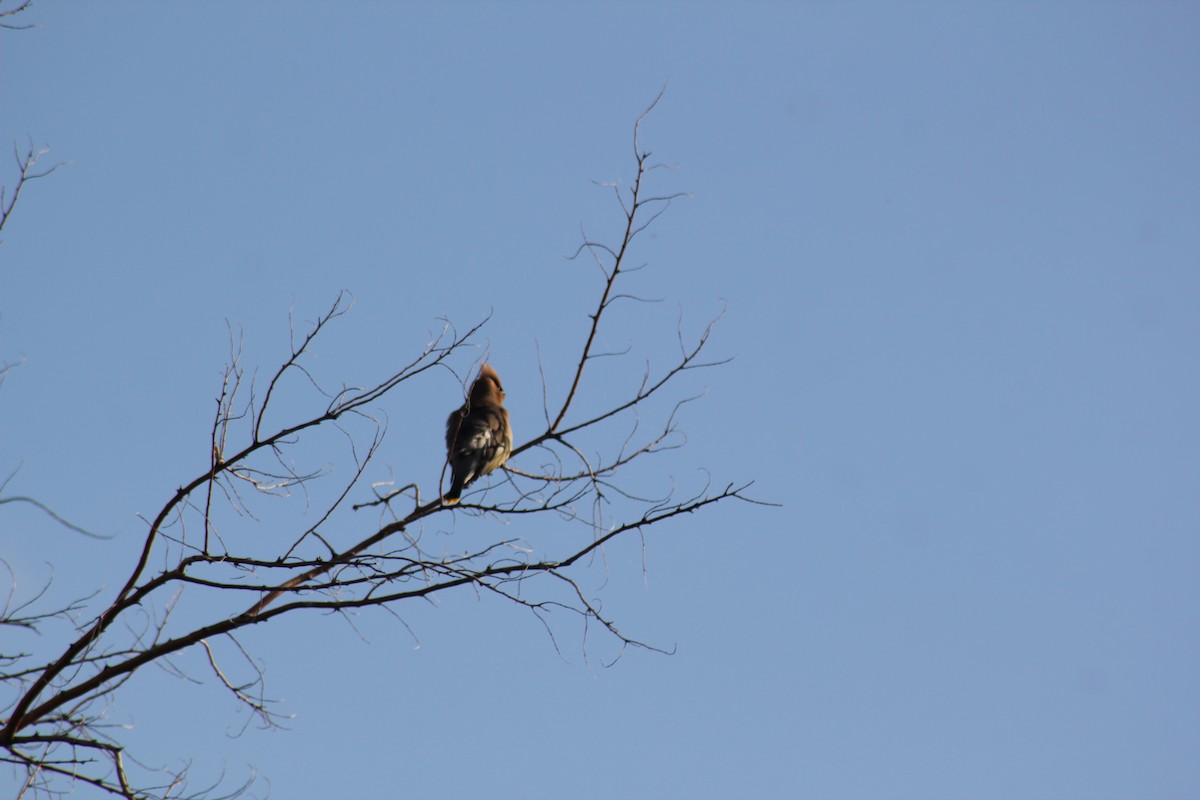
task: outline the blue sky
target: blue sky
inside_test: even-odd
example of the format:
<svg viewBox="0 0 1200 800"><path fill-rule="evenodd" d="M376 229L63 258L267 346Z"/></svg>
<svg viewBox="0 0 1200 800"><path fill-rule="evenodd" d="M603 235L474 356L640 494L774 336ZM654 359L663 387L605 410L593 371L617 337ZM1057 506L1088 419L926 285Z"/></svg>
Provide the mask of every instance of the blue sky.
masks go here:
<svg viewBox="0 0 1200 800"><path fill-rule="evenodd" d="M564 625L558 655L536 619L467 593L402 611L413 636L385 614L284 619L247 637L290 721L287 731L256 731L221 690L149 670L125 687L111 713L144 761L169 765L190 757L198 785L223 769L234 782L254 767L274 797L1186 798L1200 795L1200 372L1200 56L1197 6L1183 3L848 3L72 4L41 1L24 15L37 29L0 32L0 135L49 147L68 166L28 188L0 246L0 359L23 360L0 389L0 473L22 466L8 491L36 496L112 541L84 540L10 504L0 516L0 551L27 587L54 573L57 589L113 592L140 540L140 520L207 463L208 424L228 348L226 321L245 332L245 363L270 369L286 350L289 310L311 320L344 288L357 303L322 346L314 369L331 380L360 381L419 348L441 315L467 326L493 310L484 344L504 378L518 438L541 419L537 346L551 369L570 363L595 300L595 270L565 260L585 230L610 241L619 227L611 196L592 182L630 178L632 121L670 81L642 136L645 147L677 169L654 174L661 192L688 191L641 243L629 290L664 302L628 309L605 343L660 362L671 355L677 321L692 336L725 307L712 353L737 359L684 385L708 395L685 409L688 445L645 476L649 486L755 479L754 495L781 507L729 506L655 529L641 542L618 543L583 578L628 634L677 653L633 652L604 669L612 645ZM392 417L379 477L436 481L442 420L462 395L452 375L441 374ZM477 519L429 530L449 547Z"/></svg>

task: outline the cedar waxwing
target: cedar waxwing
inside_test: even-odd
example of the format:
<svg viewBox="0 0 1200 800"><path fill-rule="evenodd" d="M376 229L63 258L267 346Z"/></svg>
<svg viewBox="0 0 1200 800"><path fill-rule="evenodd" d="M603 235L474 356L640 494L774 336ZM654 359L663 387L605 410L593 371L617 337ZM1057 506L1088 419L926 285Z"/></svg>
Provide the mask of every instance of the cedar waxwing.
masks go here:
<svg viewBox="0 0 1200 800"><path fill-rule="evenodd" d="M466 404L450 414L446 426L447 459L452 471L451 489L444 495L443 502L448 505L458 502L462 491L480 476L489 474L505 462L512 450L513 438L507 410L502 405L505 395L497 373L489 364L484 363L471 389Z"/></svg>

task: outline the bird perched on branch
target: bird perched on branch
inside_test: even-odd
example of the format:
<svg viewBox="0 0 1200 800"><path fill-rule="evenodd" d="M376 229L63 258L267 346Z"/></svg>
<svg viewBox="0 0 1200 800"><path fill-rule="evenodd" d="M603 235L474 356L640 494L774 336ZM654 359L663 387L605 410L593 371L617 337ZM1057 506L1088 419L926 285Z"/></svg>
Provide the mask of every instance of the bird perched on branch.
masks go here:
<svg viewBox="0 0 1200 800"><path fill-rule="evenodd" d="M450 489L443 497L443 502L448 505L457 503L463 490L479 477L490 473L501 466L511 454L513 442L508 412L502 405L505 395L498 375L490 365L484 363L464 405L450 414L446 426L447 459L452 471L452 483Z"/></svg>

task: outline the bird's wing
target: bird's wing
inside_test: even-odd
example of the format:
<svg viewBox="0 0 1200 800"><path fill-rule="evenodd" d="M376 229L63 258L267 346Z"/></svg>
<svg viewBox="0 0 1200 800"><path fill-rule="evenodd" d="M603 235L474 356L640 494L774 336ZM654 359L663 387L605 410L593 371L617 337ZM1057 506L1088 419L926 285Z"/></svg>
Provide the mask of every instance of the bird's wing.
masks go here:
<svg viewBox="0 0 1200 800"><path fill-rule="evenodd" d="M470 459L476 465L472 471L477 475L487 474L501 465L511 449L511 434L504 409L498 406L489 406L475 409L462 421L452 452L452 460L460 458Z"/></svg>

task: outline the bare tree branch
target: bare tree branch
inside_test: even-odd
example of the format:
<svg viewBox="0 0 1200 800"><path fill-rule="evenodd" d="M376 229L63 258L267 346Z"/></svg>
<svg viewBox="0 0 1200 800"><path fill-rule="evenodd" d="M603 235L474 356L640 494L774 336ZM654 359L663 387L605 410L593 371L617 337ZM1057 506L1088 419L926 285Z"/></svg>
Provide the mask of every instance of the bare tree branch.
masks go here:
<svg viewBox="0 0 1200 800"><path fill-rule="evenodd" d="M2 7L4 3L0 2L0 28L12 30L25 30L35 27L34 23L26 24L17 24L11 20L18 14L27 10L32 6L33 0L18 0L17 5L12 8L6 9Z"/></svg>
<svg viewBox="0 0 1200 800"><path fill-rule="evenodd" d="M388 367L366 385L328 388L310 360L313 343L350 310L351 300L343 293L298 335L293 313L290 350L262 384L243 366L242 333L230 327L229 361L220 381L198 471L149 516L137 556L109 599L86 598L61 608L41 611L47 589L19 593L13 572L0 624L37 632L52 619L72 619L72 634L40 657L24 652L0 654L0 680L14 696L0 720L0 759L26 770L21 794L51 795L84 784L122 798L187 797L187 767L167 771L167 782L152 785L152 770L131 760L102 719L123 684L148 664L195 683L206 673L262 726L277 726L284 718L267 695L265 667L242 643L243 632L281 616L316 611L347 615L352 609L381 608L397 618L404 603L464 589L514 605L534 615L561 656L557 627L563 618L578 622L586 660L593 630L618 647L615 657L598 660L608 667L631 647L671 653L623 632L582 580L589 564L604 561L609 542L646 531L734 499L749 502L747 482L678 492L667 474L643 469L687 442L678 425L682 409L701 395L683 385L687 373L727 363L706 354L718 315L691 341L679 327L679 355L663 367L629 361L633 350L602 351L596 343L616 331L609 309L620 300L643 301L619 281L642 266L628 264L635 239L683 194L648 192L647 179L657 167L639 145L640 129L661 93L634 124L634 178L627 192L613 186L621 213L617 239L610 244L585 235L573 258L588 254L603 276L574 360L559 368L544 364L539 350L545 427L513 449L512 460L488 485L474 485L457 506L444 505L435 486L422 503L421 481L372 480L374 466L387 432L387 406L406 403L405 385L437 367L448 368L475 339L488 318L461 332L446 322L407 364ZM625 390L587 397L584 378L602 357L606 364L633 364ZM438 518L466 529L468 545L455 554L430 551L423 543L424 528ZM344 453L342 470L310 465L322 442L332 442ZM0 502L29 502L68 528L85 533L30 497L7 497ZM37 176L35 155L25 156L18 186ZM295 519L280 522L276 504L299 506ZM555 534L541 542L532 524L539 519ZM647 473L667 479L665 488L645 485ZM377 509L373 524L360 510ZM289 411L308 402L308 415ZM550 396L563 398L551 413Z"/></svg>
<svg viewBox="0 0 1200 800"><path fill-rule="evenodd" d="M23 150L14 142L13 155L17 165L17 179L10 193L6 187L0 187L0 230L1 232L10 217L23 190L30 182L49 175L66 163L61 161L47 168L39 168L40 159L49 153L49 148L35 148L30 138L27 148ZM18 8L5 12L0 11L0 20L6 16L20 12L29 6L30 2L25 2ZM12 28L18 27L0 21L0 26Z"/></svg>

